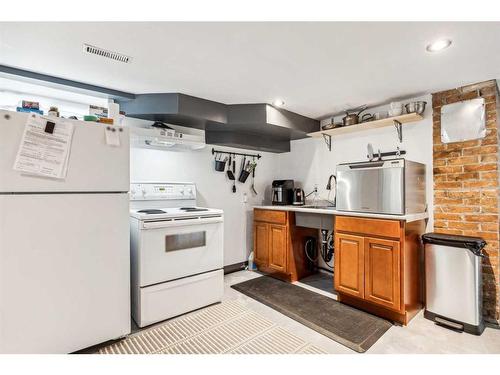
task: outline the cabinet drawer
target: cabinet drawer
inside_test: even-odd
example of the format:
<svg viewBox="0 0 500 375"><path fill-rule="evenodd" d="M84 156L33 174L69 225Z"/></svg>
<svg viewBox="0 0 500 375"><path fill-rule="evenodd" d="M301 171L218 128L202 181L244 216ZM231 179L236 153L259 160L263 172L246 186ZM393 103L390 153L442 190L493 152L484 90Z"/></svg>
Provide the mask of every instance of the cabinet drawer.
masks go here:
<svg viewBox="0 0 500 375"><path fill-rule="evenodd" d="M282 224L282 225L286 224L287 218L287 213L286 211L264 210L259 209L255 209L254 212L254 220L257 221L262 221L271 223Z"/></svg>
<svg viewBox="0 0 500 375"><path fill-rule="evenodd" d="M400 238L401 230L401 226L400 221L396 220L375 219L344 216L336 216L335 230L345 232L364 234L383 237Z"/></svg>

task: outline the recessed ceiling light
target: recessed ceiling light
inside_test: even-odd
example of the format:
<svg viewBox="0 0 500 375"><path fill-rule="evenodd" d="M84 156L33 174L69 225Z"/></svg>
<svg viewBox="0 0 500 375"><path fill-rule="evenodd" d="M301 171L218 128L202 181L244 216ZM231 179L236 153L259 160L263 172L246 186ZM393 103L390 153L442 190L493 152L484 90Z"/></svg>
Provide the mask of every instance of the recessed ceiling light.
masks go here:
<svg viewBox="0 0 500 375"><path fill-rule="evenodd" d="M277 107L281 107L286 103L281 99L276 99L273 101L273 105Z"/></svg>
<svg viewBox="0 0 500 375"><path fill-rule="evenodd" d="M427 44L426 50L429 52L437 52L445 49L449 47L452 43L453 42L449 39L440 39L428 45Z"/></svg>

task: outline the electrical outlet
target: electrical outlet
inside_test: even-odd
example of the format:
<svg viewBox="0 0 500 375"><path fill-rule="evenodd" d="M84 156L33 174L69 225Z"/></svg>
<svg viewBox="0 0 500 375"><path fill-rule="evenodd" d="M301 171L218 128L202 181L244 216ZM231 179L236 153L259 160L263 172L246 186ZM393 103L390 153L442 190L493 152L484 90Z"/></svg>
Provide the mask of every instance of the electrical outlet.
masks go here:
<svg viewBox="0 0 500 375"><path fill-rule="evenodd" d="M247 203L248 201L247 193L244 193L243 196L243 203Z"/></svg>

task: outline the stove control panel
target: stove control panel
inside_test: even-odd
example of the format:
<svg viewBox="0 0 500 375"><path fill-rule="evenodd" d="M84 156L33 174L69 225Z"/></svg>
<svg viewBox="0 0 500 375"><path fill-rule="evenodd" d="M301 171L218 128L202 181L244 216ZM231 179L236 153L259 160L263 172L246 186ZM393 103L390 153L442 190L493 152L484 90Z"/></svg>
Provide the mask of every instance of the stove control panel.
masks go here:
<svg viewBox="0 0 500 375"><path fill-rule="evenodd" d="M189 183L132 183L130 187L130 199L133 200L196 200L196 188L195 184Z"/></svg>

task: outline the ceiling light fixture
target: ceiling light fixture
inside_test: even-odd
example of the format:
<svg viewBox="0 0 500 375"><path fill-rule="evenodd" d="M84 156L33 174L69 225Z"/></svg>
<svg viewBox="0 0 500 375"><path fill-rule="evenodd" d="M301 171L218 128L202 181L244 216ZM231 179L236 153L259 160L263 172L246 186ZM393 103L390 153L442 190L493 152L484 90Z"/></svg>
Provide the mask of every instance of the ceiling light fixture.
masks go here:
<svg viewBox="0 0 500 375"><path fill-rule="evenodd" d="M273 101L273 105L276 107L281 107L286 103L281 99L276 99Z"/></svg>
<svg viewBox="0 0 500 375"><path fill-rule="evenodd" d="M426 50L429 52L437 52L445 49L449 47L452 43L453 42L449 39L441 39L427 45Z"/></svg>

